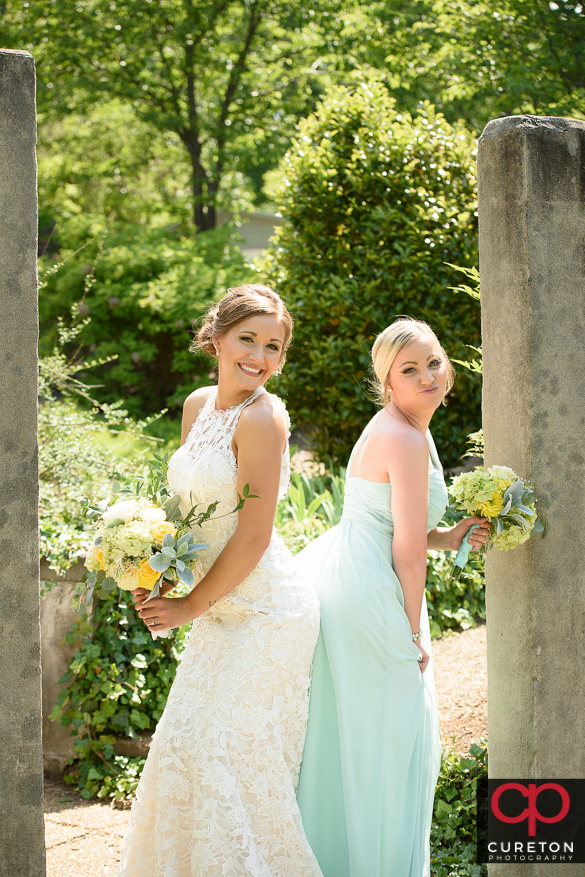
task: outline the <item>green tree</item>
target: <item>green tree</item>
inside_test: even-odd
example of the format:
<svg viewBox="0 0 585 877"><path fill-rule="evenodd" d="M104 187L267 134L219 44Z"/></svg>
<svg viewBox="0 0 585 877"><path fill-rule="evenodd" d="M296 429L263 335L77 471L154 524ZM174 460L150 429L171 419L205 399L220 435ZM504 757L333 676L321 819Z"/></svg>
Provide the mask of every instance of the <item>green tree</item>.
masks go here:
<svg viewBox="0 0 585 877"><path fill-rule="evenodd" d="M200 234L194 240L179 230L112 224L108 234L95 218L80 216L60 224L62 255L66 262L57 272L48 274L40 296L41 353L49 353L56 341L59 318L70 320L70 314L92 318L79 337L82 355L109 360L93 370L89 378L101 388L96 391L101 401L113 404L120 399L132 416L141 417L159 412L163 407L180 408L186 395L198 386L209 383L209 359L205 356L194 357L189 352L192 324L201 317L211 301L225 293L226 288L245 282L255 273L245 263L232 229L226 226ZM42 275L52 263L45 258L41 264ZM88 276L94 277L91 285L86 283Z"/></svg>
<svg viewBox="0 0 585 877"><path fill-rule="evenodd" d="M294 343L280 385L296 425L311 430L320 456L345 460L364 425L376 410L368 395L369 353L374 338L395 316L406 313L430 323L452 357L465 356L465 344L479 343L479 311L467 295L454 298L448 289L460 280L452 264L472 266L477 261L477 226L473 139L463 127L451 127L427 106L415 118L395 112L382 82L361 80L350 89L331 89L315 115L301 123L299 135L285 160L287 183L282 210L286 219L265 264L267 278L283 294L297 320ZM446 465L456 465L465 448L465 437L480 421L480 384L465 372L459 376L447 408L437 413L432 428Z"/></svg>
<svg viewBox="0 0 585 877"><path fill-rule="evenodd" d="M190 201L188 164L179 150L179 140L170 132L161 132L138 117L132 107L115 99L101 103L84 114L70 112L59 118L45 113L40 115L38 152L39 174L39 202L41 210L41 227L44 239L57 222L48 251L54 250L59 239L59 224L76 216L92 217L103 222L136 225L186 223L191 213L185 206Z"/></svg>
<svg viewBox="0 0 585 877"><path fill-rule="evenodd" d="M147 0L40 0L31 3L12 0L5 12L3 22L9 44L29 48L38 58L42 104L60 115L114 97L133 107L137 115L161 132L172 132L184 147L190 163L193 219L198 230L215 228L218 191L225 173L242 169L252 153L274 166L299 116L313 103L316 75L314 66L327 42L321 23L330 21L325 9L315 10L280 0Z"/></svg>
<svg viewBox="0 0 585 877"><path fill-rule="evenodd" d="M585 12L581 4L572 0L544 3L528 3L524 0L455 0L415 0L406 4L401 0L384 0L367 8L359 7L363 21L344 33L341 47L353 66L368 65L382 72L399 110L414 111L418 102L428 100L453 123L460 119L479 132L491 118L519 113L581 116L585 110ZM366 18L370 23L367 36L363 39Z"/></svg>

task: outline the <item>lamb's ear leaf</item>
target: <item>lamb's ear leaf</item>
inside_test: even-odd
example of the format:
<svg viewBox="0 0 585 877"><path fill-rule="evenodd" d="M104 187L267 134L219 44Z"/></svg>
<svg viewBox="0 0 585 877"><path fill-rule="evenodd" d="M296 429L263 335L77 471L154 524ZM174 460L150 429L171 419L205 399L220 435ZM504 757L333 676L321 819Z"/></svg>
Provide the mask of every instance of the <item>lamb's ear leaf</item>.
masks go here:
<svg viewBox="0 0 585 877"><path fill-rule="evenodd" d="M525 533L530 527L530 526L523 516L511 513L506 516L512 519L519 525Z"/></svg>
<svg viewBox="0 0 585 877"><path fill-rule="evenodd" d="M187 585L192 587L194 584L194 576L192 572L187 567L183 570L177 569L177 574L181 581Z"/></svg>
<svg viewBox="0 0 585 877"><path fill-rule="evenodd" d="M171 563L171 558L166 556L161 553L157 553L149 558L149 564L154 571L163 572L167 570Z"/></svg>

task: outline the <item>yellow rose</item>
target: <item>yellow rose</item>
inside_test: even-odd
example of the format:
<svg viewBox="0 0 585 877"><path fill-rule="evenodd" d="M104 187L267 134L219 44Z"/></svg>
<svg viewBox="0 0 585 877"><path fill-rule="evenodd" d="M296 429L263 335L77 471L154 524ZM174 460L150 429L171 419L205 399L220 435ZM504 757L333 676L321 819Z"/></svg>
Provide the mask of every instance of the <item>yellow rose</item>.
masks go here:
<svg viewBox="0 0 585 877"><path fill-rule="evenodd" d="M158 544L162 544L163 539L166 534L171 534L174 538L176 534L176 528L174 524L165 520L152 527L151 531L153 540Z"/></svg>
<svg viewBox="0 0 585 877"><path fill-rule="evenodd" d="M140 563L138 572L139 576L139 587L144 588L151 591L160 577L161 573L152 569L147 558L145 560Z"/></svg>
<svg viewBox="0 0 585 877"><path fill-rule="evenodd" d="M103 556L103 552L101 548L99 548L96 554L99 565L101 570L105 570Z"/></svg>
<svg viewBox="0 0 585 877"><path fill-rule="evenodd" d="M490 521L502 511L503 507L503 498L501 494L493 492L491 500L477 503L478 513Z"/></svg>

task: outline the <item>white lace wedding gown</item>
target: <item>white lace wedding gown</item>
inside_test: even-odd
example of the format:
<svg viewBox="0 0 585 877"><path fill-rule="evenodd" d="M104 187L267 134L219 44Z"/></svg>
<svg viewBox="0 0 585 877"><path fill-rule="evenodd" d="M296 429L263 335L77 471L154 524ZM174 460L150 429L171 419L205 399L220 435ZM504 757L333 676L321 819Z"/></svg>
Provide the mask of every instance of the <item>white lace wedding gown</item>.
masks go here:
<svg viewBox="0 0 585 877"><path fill-rule="evenodd" d="M319 606L312 588L291 570L291 553L274 530L268 549L249 577L195 621L164 711L156 730L131 813L130 825L124 841L118 877L323 877L305 836L295 796L306 729L311 662L319 628ZM215 411L216 391L212 392L200 412L185 443L171 458L168 473L170 485L180 494L183 515L196 502L205 507L216 498L221 500L215 516L196 532L210 547L202 552L195 573L197 582L207 572L237 527L237 514L221 515L235 507L237 466L230 444L242 409L266 390L259 388L243 403L226 411ZM281 466L280 499L287 491L290 471L287 447Z"/></svg>

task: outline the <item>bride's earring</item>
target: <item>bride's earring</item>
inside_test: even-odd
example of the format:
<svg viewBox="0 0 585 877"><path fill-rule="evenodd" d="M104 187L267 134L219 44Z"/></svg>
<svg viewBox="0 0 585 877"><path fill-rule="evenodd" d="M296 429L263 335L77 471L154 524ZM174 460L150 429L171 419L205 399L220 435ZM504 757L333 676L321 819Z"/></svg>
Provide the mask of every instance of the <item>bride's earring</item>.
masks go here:
<svg viewBox="0 0 585 877"><path fill-rule="evenodd" d="M215 346L215 352L217 357L219 358L219 347L217 346Z"/></svg>

